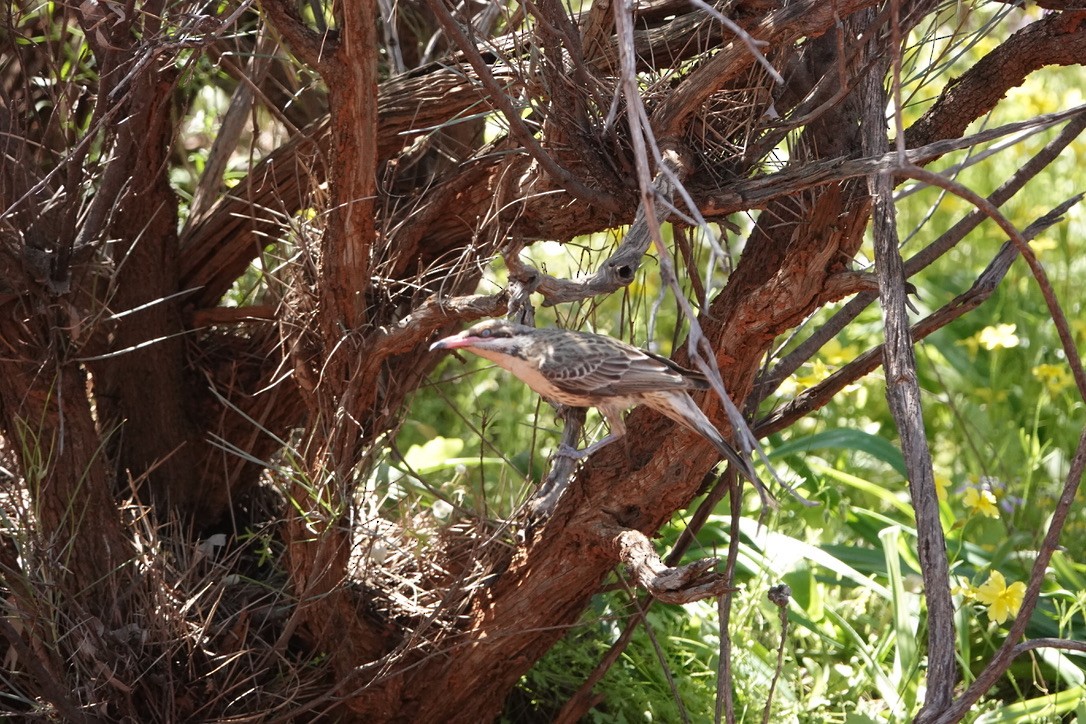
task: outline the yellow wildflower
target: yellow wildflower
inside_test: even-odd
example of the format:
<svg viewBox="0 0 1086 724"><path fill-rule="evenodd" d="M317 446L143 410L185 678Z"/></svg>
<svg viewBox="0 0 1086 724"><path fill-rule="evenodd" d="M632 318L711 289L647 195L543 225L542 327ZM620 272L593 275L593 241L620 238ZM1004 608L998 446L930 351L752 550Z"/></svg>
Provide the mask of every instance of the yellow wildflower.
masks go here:
<svg viewBox="0 0 1086 724"><path fill-rule="evenodd" d="M980 345L991 351L1000 348L1013 348L1019 346L1020 340L1015 333L1016 329L1016 324L999 324L986 327L979 332L978 339Z"/></svg>
<svg viewBox="0 0 1086 724"><path fill-rule="evenodd" d="M979 488L971 487L965 491L963 499L963 505L973 514L980 514L992 518L999 518L999 512L996 504L997 500L995 496L991 491Z"/></svg>
<svg viewBox="0 0 1086 724"><path fill-rule="evenodd" d="M1044 253L1060 247L1057 241L1051 238L1045 237L1039 237L1029 242L1029 245L1036 255L1040 256Z"/></svg>
<svg viewBox="0 0 1086 724"><path fill-rule="evenodd" d="M1080 339L1086 336L1086 320L1078 318L1070 319L1070 326L1075 336Z"/></svg>
<svg viewBox="0 0 1086 724"><path fill-rule="evenodd" d="M973 390L974 395L983 402L991 404L1005 402L1008 398L1008 391L1005 389L994 389L986 387L975 387Z"/></svg>
<svg viewBox="0 0 1086 724"><path fill-rule="evenodd" d="M840 366L852 361L861 352L855 345L843 345L837 338L833 338L822 347L819 351L819 357L824 360L830 365L835 367Z"/></svg>
<svg viewBox="0 0 1086 724"><path fill-rule="evenodd" d="M951 480L945 475L939 474L935 474L934 478L937 494L937 499L941 502L947 502L947 489L951 484Z"/></svg>
<svg viewBox="0 0 1086 724"><path fill-rule="evenodd" d="M997 624L1001 624L1018 614L1023 600L1026 588L1025 584L1021 582L1016 582L1007 587L1004 575L997 571L992 571L987 581L975 589L974 593L976 600L986 605L989 618Z"/></svg>
<svg viewBox="0 0 1086 724"><path fill-rule="evenodd" d="M794 381L798 392L807 389L816 385L828 377L832 372L828 365L819 359L815 359L808 365L811 369L810 373L806 374L798 374L794 376Z"/></svg>
<svg viewBox="0 0 1086 724"><path fill-rule="evenodd" d="M959 341L958 344L966 347L973 356L982 348L990 351L1003 348L1013 348L1019 346L1021 340L1016 334L1016 324L999 324L986 327L973 335Z"/></svg>
<svg viewBox="0 0 1086 724"><path fill-rule="evenodd" d="M1070 372L1065 365L1045 364L1038 364L1032 368L1033 375L1041 381L1045 386L1050 394L1054 395L1058 394L1073 383Z"/></svg>
<svg viewBox="0 0 1086 724"><path fill-rule="evenodd" d="M975 357L980 347L979 337L979 333L962 339L958 340L957 344L966 347L969 352L971 357Z"/></svg>
<svg viewBox="0 0 1086 724"><path fill-rule="evenodd" d="M951 595L956 596L961 595L966 601L975 600L976 589L966 577L962 576L955 576L956 583L951 586Z"/></svg>

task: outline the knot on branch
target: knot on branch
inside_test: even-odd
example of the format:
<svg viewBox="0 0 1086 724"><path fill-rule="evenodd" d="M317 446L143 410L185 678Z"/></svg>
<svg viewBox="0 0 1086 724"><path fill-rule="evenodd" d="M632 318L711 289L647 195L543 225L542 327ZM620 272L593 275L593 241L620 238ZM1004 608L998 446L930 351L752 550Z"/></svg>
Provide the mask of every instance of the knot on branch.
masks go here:
<svg viewBox="0 0 1086 724"><path fill-rule="evenodd" d="M509 267L510 271L510 279L507 290L509 296L508 311L508 317L514 322L534 327L534 308L530 302L530 297L538 288L543 279L539 271L526 265L520 265L517 258L518 265Z"/></svg>
<svg viewBox="0 0 1086 724"><path fill-rule="evenodd" d="M636 262L632 264L624 261L620 261L612 259L607 264L611 272L616 279L624 284L628 284L633 281L637 266Z"/></svg>
<svg viewBox="0 0 1086 724"><path fill-rule="evenodd" d="M655 598L665 603L683 604L718 596L737 590L729 585L726 577L714 571L718 558L706 558L678 567L670 567L664 564L646 536L639 531L611 528L607 532L620 560L624 563L640 585Z"/></svg>
<svg viewBox="0 0 1086 724"><path fill-rule="evenodd" d="M525 301L530 293L537 291L544 296L544 306L577 301L614 292L632 283L643 259L652 244L651 220L658 224L667 218L674 208L674 198L678 188L690 171L689 153L680 146L674 144L664 150L657 174L637 210L632 224L615 252L590 276L579 279L561 279L542 272L521 261L518 255L522 246L515 246L502 253L511 278L510 291L516 299L522 294ZM646 204L652 204L654 214L648 214ZM510 315L518 311L511 304Z"/></svg>

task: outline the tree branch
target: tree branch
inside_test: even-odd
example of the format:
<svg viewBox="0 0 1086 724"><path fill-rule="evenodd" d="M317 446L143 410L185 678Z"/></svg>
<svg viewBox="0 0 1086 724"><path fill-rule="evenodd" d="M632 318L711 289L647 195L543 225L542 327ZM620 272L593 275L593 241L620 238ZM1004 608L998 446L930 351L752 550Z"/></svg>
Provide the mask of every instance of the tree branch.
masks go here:
<svg viewBox="0 0 1086 724"><path fill-rule="evenodd" d="M508 295L504 292L494 295L475 295L463 297L431 298L417 307L408 315L392 326L381 330L373 340L375 355L382 358L405 353L423 344L438 330L458 324L501 315L507 309Z"/></svg>
<svg viewBox="0 0 1086 724"><path fill-rule="evenodd" d="M339 42L339 32L334 30L323 37L306 26L297 10L296 4L290 0L260 0L260 6L271 23L286 42L293 54L301 61L322 75L327 69L326 63L330 54L334 52Z"/></svg>
<svg viewBox="0 0 1086 724"><path fill-rule="evenodd" d="M652 240L644 202L639 205L634 222L613 254L603 262L593 275L576 279L561 279L539 271L519 260L518 249L504 255L511 277L530 285L544 297L543 307L582 300L593 296L609 294L632 283ZM674 202L675 178L685 178L690 168L676 150L664 153L664 162L672 173L661 170L653 179L653 196L657 218L664 219Z"/></svg>
<svg viewBox="0 0 1086 724"><path fill-rule="evenodd" d="M868 188L874 197L873 232L880 302L883 309L885 336L883 363L886 370L886 396L899 433L901 447L908 473L908 484L916 519L918 552L928 616L928 657L927 696L916 720L927 720L933 712L942 711L951 700L958 675L955 658L954 607L950 592L949 568L936 491L933 467L924 424L914 350L906 308L905 275L897 231L892 176L888 170L869 177ZM869 155L885 153L889 147L885 124L886 95L880 77L872 74L862 82L865 115L862 120L864 151ZM898 44L891 43L891 53L897 58Z"/></svg>
<svg viewBox="0 0 1086 724"><path fill-rule="evenodd" d="M905 167L897 171L902 175L940 187L970 202L996 223L1006 233L1025 260L1038 285L1055 326L1080 395L1086 399L1086 374L1068 322L1045 270L1028 244L1027 240L993 204L973 191L942 176L916 167Z"/></svg>
<svg viewBox="0 0 1086 724"><path fill-rule="evenodd" d="M199 307L215 304L268 240L281 234L282 218L305 206L305 187L322 183L326 173L319 159L301 157L315 148L326 148L328 127L323 123L314 125L305 139L294 138L261 161L241 184L229 191L201 224L186 229L181 259L183 287L202 288L193 304ZM383 162L399 151L412 138L412 129L424 130L444 124L480 103L480 80L464 66L435 64L382 82L379 95L378 157ZM710 219L765 206L774 200L803 190L866 175L889 159L831 159L789 166L786 170L722 186L689 186L703 215ZM977 133L967 138L936 141L935 129L953 131L957 125L979 117L958 104L945 104L926 112L927 131L907 134L910 145L927 144L910 151L910 161L921 165L952 151L1011 134L1056 123L1080 112L1077 108ZM571 218L564 199L538 199L532 213L523 217L516 234L529 238L540 237L563 240L615 224L613 215L600 206ZM1041 45L1019 50L1033 71L1060 52L1046 46L1061 42L1062 37L1034 37ZM991 82L968 74L957 82L960 87L993 86ZM509 69L489 70L496 83ZM492 204L492 194L480 195L479 204ZM650 47L643 52L658 52Z"/></svg>
<svg viewBox="0 0 1086 724"><path fill-rule="evenodd" d="M468 60L486 89L492 102L505 116L511 132L529 154L548 174L557 183L573 196L598 206L603 210L612 211L617 210L618 204L612 196L588 187L555 161L542 147L527 126L503 88L499 86L473 43L467 38L454 18L445 7L442 0L425 0L444 30Z"/></svg>
<svg viewBox="0 0 1086 724"><path fill-rule="evenodd" d="M882 365L884 347L880 345L865 352L818 384L805 391L757 422L754 428L759 437L765 437L786 428L794 422L825 405L847 385L857 381ZM1012 242L1006 242L970 288L936 311L913 326L910 333L914 341L922 339L976 308L988 299L1019 254ZM1082 199L1081 195L1066 201L1034 222L1022 232L1023 239L1031 239L1059 221L1062 214Z"/></svg>
<svg viewBox="0 0 1086 724"><path fill-rule="evenodd" d="M754 409L784 381L817 353L819 349L840 332L877 298L877 291L861 291L792 351L778 361L771 370L761 376L748 404ZM1058 157L1060 153L1086 130L1086 112L1079 111L1058 135L1019 169L987 198L993 205L1000 206L1011 198ZM974 209L931 243L905 262L904 269L907 278L911 278L955 246L988 217L979 210ZM1058 215L1057 210L1034 222L1032 228L1054 214Z"/></svg>
<svg viewBox="0 0 1086 724"><path fill-rule="evenodd" d="M986 114L996 106L1009 89L1019 86L1031 73L1047 65L1078 65L1086 55L1086 11L1076 10L1048 15L1020 30L975 64L961 76L948 84L936 102L906 133L906 144L909 148L927 144L937 139L959 137L973 120Z"/></svg>
<svg viewBox="0 0 1086 724"><path fill-rule="evenodd" d="M734 591L724 576L713 571L719 561L714 558L702 559L680 567L669 567L663 563L645 535L638 531L601 525L600 535L609 540L617 556L628 568L642 588L656 599L668 604L685 604Z"/></svg>

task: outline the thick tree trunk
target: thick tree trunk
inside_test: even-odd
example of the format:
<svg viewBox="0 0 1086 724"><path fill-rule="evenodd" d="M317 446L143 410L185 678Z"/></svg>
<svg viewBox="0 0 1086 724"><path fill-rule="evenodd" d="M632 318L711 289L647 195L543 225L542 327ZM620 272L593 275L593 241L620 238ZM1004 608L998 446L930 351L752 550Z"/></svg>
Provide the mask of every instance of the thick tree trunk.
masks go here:
<svg viewBox="0 0 1086 724"><path fill-rule="evenodd" d="M124 121L101 129L101 141L107 154L98 195L78 232L79 244L92 248L107 244L112 276L91 275L87 281L98 282L97 288L78 290L90 307L90 342L87 347L98 411L121 490L133 482L143 502L198 518L219 513L204 506L199 462L203 431L192 418L197 389L186 377L185 346L178 294L178 201L169 181L170 160L176 132L173 101L177 76L173 58L144 57L140 37L153 38L165 27L167 3L149 2L134 13L115 18L103 15L97 6L87 6L82 16L102 76L95 117L117 116Z"/></svg>
<svg viewBox="0 0 1086 724"><path fill-rule="evenodd" d="M92 363L96 392L105 428L114 432L110 439L120 481L131 475L144 500L163 510L173 509L202 522L223 512L206 506L199 463L203 429L191 419L200 388L186 377L185 345L178 299L177 232L177 199L166 178L174 130L170 102L173 87L170 75L156 77L150 74L142 76L134 91L131 112L117 139L118 163L126 163L131 183L105 235L114 240L111 254L116 271L100 298L104 308L114 315L129 313L97 330L110 338L101 345L107 357Z"/></svg>
<svg viewBox="0 0 1086 724"><path fill-rule="evenodd" d="M66 331L77 324L60 304L31 312L16 303L0 306L0 337L3 341L4 370L0 377L0 429L13 447L29 486L36 534L50 561L41 561L56 576L57 603L70 612L81 610L111 625L125 620L131 570L125 564L135 555L131 542L125 537L110 485L111 478L99 433L87 402L87 379L79 364L66 358L69 345Z"/></svg>

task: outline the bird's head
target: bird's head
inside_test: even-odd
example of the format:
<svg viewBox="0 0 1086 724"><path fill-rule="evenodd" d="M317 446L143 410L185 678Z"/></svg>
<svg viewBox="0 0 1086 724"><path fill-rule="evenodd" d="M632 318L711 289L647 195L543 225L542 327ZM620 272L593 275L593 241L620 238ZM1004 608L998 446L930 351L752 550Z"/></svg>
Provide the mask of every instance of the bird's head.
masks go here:
<svg viewBox="0 0 1086 724"><path fill-rule="evenodd" d="M431 345L430 350L455 349L466 349L486 357L490 356L486 352L519 356L518 352L523 341L532 332L532 328L498 319L492 319L477 324L457 334L439 340Z"/></svg>

